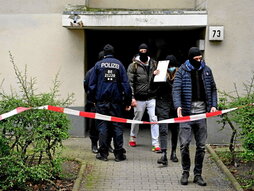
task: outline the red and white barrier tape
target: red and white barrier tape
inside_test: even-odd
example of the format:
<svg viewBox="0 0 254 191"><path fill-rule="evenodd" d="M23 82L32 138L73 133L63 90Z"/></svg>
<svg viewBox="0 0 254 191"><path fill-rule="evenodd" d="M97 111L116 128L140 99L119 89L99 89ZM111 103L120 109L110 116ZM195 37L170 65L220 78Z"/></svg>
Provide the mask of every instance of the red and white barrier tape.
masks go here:
<svg viewBox="0 0 254 191"><path fill-rule="evenodd" d="M8 112L1 115L0 116L0 121L7 118L18 114L27 110L36 109L44 109L56 112L64 113L67 114L72 115L101 120L115 122L127 123L146 124L151 124L172 123L179 123L193 121L212 117L216 116L236 110L240 108L240 107L233 108L224 110L219 110L215 112L210 113L206 113L175 118L168 119L155 122L150 122L134 120L110 116L97 113L87 112L69 109L67 108L53 106L49 105L45 105L45 106L30 108L23 107L19 107L13 110ZM250 105L254 106L254 103L247 105L249 106Z"/></svg>

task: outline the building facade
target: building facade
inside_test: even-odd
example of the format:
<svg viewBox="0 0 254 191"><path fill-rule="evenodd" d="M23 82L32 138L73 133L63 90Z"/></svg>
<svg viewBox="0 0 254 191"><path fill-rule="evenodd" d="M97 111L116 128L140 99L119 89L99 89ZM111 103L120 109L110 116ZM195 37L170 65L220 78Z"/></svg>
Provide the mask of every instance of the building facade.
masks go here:
<svg viewBox="0 0 254 191"><path fill-rule="evenodd" d="M1 23L0 32L0 48L1 68L0 77L5 80L2 86L6 92L10 91L10 85L14 89L18 87L9 56L9 50L14 57L17 66L22 69L27 65L29 75L36 77L40 92L48 91L53 79L58 72L61 82L60 93L64 98L69 93L75 93L75 101L71 108L84 111L85 95L83 87L83 81L86 71L93 66L98 57L98 53L106 43L110 43L116 48L116 57L120 59L126 67L131 61L133 55L137 53L137 48L140 43L145 42L149 45L151 56L158 60L163 60L168 53L175 54L181 64L187 57L187 51L192 46L199 46L204 53L204 57L208 65L212 68L217 85L219 91L234 91L234 82L240 91L243 91L242 83L250 80L254 69L252 61L254 54L254 47L252 41L254 41L254 27L253 23L254 17L254 0L222 0L174 0L170 1L164 0L142 0L138 1L130 0L64 0L46 1L28 0L23 2L18 0L7 1L1 0L0 19ZM209 134L217 134L208 138L209 143L227 143L229 139L230 129L218 133L220 127L216 122L216 118L208 119L209 125ZM82 117L70 117L72 121L71 135L76 136L85 136L85 121Z"/></svg>

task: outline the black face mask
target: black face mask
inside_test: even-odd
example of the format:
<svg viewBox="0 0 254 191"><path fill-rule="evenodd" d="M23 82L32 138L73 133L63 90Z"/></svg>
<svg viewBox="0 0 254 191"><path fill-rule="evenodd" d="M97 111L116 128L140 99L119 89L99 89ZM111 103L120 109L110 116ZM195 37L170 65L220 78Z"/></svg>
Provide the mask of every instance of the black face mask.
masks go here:
<svg viewBox="0 0 254 191"><path fill-rule="evenodd" d="M146 53L140 53L142 52L139 53L140 59L143 63L147 62L148 58L148 54Z"/></svg>
<svg viewBox="0 0 254 191"><path fill-rule="evenodd" d="M190 59L190 62L192 66L196 69L199 69L201 65L201 61L197 61L193 59Z"/></svg>

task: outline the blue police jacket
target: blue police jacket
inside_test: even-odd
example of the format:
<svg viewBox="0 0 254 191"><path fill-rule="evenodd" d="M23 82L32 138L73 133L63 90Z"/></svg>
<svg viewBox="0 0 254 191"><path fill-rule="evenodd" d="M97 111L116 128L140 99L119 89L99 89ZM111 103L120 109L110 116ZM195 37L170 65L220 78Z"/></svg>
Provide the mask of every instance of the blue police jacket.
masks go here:
<svg viewBox="0 0 254 191"><path fill-rule="evenodd" d="M107 102L123 104L127 106L131 105L132 94L127 75L126 70L122 63L111 55L107 55L101 60L96 63L91 74L88 86L89 97L96 103L101 102Z"/></svg>

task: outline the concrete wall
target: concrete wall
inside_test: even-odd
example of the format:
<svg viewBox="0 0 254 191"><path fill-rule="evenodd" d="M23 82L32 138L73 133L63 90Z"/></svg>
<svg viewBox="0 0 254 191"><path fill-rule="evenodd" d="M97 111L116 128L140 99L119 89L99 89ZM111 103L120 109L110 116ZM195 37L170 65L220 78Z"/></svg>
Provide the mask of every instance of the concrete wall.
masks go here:
<svg viewBox="0 0 254 191"><path fill-rule="evenodd" d="M224 40L220 42L212 42L208 40L208 29L206 36L206 53L205 57L208 64L213 69L214 75L216 79L218 88L220 90L231 91L235 89L233 83L236 83L239 88L241 94L245 91L243 91L242 83L249 81L252 75L252 71L254 71L254 66L252 61L254 54L254 48L253 44L254 40L254 27L253 23L254 19L254 0L244 0L240 1L236 0L208 0L208 26L215 25L220 25L224 26Z"/></svg>
<svg viewBox="0 0 254 191"><path fill-rule="evenodd" d="M53 0L55 1L49 0L45 0L41 1L37 0L26 0L24 1L20 0L0 0L0 14L36 14L55 13L60 14L63 10L67 4L80 5L78 4L84 5L86 1L87 0Z"/></svg>
<svg viewBox="0 0 254 191"><path fill-rule="evenodd" d="M113 8L111 9L118 8L138 9L193 9L195 6L195 0L180 0L182 1L176 0L150 0L138 0L140 1L132 0L89 0L88 2L88 6L94 8Z"/></svg>
<svg viewBox="0 0 254 191"><path fill-rule="evenodd" d="M37 78L38 92L47 92L52 85L52 82L58 71L61 84L60 94L64 99L68 93L75 93L76 102L72 105L79 106L84 106L84 92L82 84L84 76L84 32L81 30L69 30L63 27L62 28L61 20L62 12L66 3L81 3L84 1L65 1L59 0L52 3L48 1L43 1L31 0L26 2L17 0L9 1L0 0L0 22L2 23L0 29L0 43L1 41L0 52L1 63L0 79L5 79L3 87L6 91L10 90L10 85L16 90L18 86L9 57L9 50L12 54L14 56L16 65L22 70L24 70L26 64L27 66L29 76Z"/></svg>

